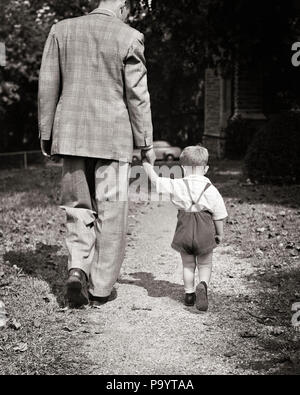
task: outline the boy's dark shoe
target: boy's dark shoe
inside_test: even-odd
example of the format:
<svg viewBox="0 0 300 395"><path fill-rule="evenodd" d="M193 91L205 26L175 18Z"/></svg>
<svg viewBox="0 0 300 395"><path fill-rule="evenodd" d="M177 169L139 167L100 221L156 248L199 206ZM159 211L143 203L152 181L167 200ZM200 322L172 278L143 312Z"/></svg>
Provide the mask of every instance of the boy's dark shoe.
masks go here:
<svg viewBox="0 0 300 395"><path fill-rule="evenodd" d="M88 291L87 280L87 276L82 270L78 269L70 269L69 276L67 282L67 300L71 307L80 307L89 303Z"/></svg>
<svg viewBox="0 0 300 395"><path fill-rule="evenodd" d="M185 294L185 306L190 307L194 306L194 305L196 301L196 294L194 293L190 294Z"/></svg>
<svg viewBox="0 0 300 395"><path fill-rule="evenodd" d="M202 283L199 283L196 289L196 307L199 311L206 312L208 311L208 303L207 284L204 282L200 282Z"/></svg>

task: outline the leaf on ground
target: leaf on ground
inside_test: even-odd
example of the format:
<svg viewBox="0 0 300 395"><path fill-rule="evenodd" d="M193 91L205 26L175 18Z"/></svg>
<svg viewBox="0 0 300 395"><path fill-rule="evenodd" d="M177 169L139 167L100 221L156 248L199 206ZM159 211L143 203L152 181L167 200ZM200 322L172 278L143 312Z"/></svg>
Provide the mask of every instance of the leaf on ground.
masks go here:
<svg viewBox="0 0 300 395"><path fill-rule="evenodd" d="M63 307L65 308L61 308L56 311L59 313L64 313L70 310L69 307Z"/></svg>
<svg viewBox="0 0 300 395"><path fill-rule="evenodd" d="M50 299L47 297L43 297L43 299L46 303L50 303Z"/></svg>
<svg viewBox="0 0 300 395"><path fill-rule="evenodd" d="M138 307L134 305L133 305L131 309L133 311L152 311L152 308L146 307Z"/></svg>
<svg viewBox="0 0 300 395"><path fill-rule="evenodd" d="M231 358L235 356L236 354L233 350L232 352L228 352L224 354L224 357L229 358Z"/></svg>
<svg viewBox="0 0 300 395"><path fill-rule="evenodd" d="M15 330L17 330L21 329L21 324L15 319L14 318L10 324L11 325L9 326Z"/></svg>
<svg viewBox="0 0 300 395"><path fill-rule="evenodd" d="M264 228L260 228L256 229L257 233L263 233L267 230Z"/></svg>
<svg viewBox="0 0 300 395"><path fill-rule="evenodd" d="M4 328L6 325L8 321L7 314L4 303L1 300L0 302L0 329Z"/></svg>
<svg viewBox="0 0 300 395"><path fill-rule="evenodd" d="M286 249L294 249L295 248L295 244L293 242L289 242L286 246Z"/></svg>
<svg viewBox="0 0 300 395"><path fill-rule="evenodd" d="M67 326L64 326L62 329L67 332L73 332L73 329Z"/></svg>
<svg viewBox="0 0 300 395"><path fill-rule="evenodd" d="M246 339L257 338L258 336L258 334L254 332L246 331L245 332L241 332L240 335L241 338Z"/></svg>
<svg viewBox="0 0 300 395"><path fill-rule="evenodd" d="M33 323L35 328L40 328L41 326L41 322L40 321L36 319L35 321L34 319L34 323Z"/></svg>
<svg viewBox="0 0 300 395"><path fill-rule="evenodd" d="M20 352L22 353L27 351L28 349L28 344L26 343L20 343L14 347L13 350L16 352Z"/></svg>
<svg viewBox="0 0 300 395"><path fill-rule="evenodd" d="M283 335L285 333L284 329L280 328L270 328L269 331L269 333L273 336L277 337Z"/></svg>

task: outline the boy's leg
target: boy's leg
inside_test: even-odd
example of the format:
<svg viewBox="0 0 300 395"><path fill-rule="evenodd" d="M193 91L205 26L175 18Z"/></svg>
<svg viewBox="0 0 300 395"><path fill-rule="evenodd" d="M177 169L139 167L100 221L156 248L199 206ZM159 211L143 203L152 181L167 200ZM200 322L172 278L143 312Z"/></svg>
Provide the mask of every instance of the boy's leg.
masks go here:
<svg viewBox="0 0 300 395"><path fill-rule="evenodd" d="M199 283L196 289L196 306L199 311L207 312L208 308L208 301L207 288L210 282L212 271L212 263L213 253L211 253L197 257L197 265L199 276Z"/></svg>
<svg viewBox="0 0 300 395"><path fill-rule="evenodd" d="M190 255L181 253L182 260L183 266L183 277L185 293L188 294L193 294L195 291L195 277L196 263L196 259L194 255Z"/></svg>
<svg viewBox="0 0 300 395"><path fill-rule="evenodd" d="M209 284L211 279L212 271L212 266L213 254L211 251L211 253L197 257L197 265L199 278L199 282L205 282L208 287Z"/></svg>

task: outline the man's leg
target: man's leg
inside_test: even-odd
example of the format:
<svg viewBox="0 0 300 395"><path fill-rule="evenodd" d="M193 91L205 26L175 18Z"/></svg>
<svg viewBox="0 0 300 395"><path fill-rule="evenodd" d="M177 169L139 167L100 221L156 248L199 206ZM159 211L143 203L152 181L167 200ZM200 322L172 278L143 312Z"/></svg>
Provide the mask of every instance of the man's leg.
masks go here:
<svg viewBox="0 0 300 395"><path fill-rule="evenodd" d="M68 266L71 279L68 280L68 294L71 294L71 298L77 301L83 300L87 303L87 291L83 290L84 294L83 298L78 297L82 291L81 287L86 288L85 283L89 276L91 264L95 253L95 243L96 237L94 224L96 217L93 205L94 185L94 170L96 162L92 159L88 159L77 157L64 157L62 184L62 208L66 211L67 219L66 230L67 228L66 243L69 253ZM83 271L86 278L80 278Z"/></svg>
<svg viewBox="0 0 300 395"><path fill-rule="evenodd" d="M95 173L96 187L96 197L98 217L96 224L96 251L95 258L91 266L90 279L90 292L92 296L100 298L107 298L110 294L119 276L125 253L127 225L128 221L128 193L130 165L127 163L123 163L115 161L98 160Z"/></svg>

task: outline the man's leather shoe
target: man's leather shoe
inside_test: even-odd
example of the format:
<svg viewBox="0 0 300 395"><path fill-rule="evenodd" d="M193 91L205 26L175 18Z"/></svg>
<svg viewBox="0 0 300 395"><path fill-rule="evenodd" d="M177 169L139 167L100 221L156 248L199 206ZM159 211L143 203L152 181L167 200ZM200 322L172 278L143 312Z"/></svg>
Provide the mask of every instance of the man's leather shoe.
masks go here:
<svg viewBox="0 0 300 395"><path fill-rule="evenodd" d="M86 274L80 269L71 269L69 273L69 277L67 281L67 297L69 304L73 307L80 307L89 303L89 299L88 295L87 278Z"/></svg>
<svg viewBox="0 0 300 395"><path fill-rule="evenodd" d="M97 308L102 306L108 302L109 300L109 296L105 297L96 297L92 295L89 292L89 297L90 305L93 307Z"/></svg>
<svg viewBox="0 0 300 395"><path fill-rule="evenodd" d="M109 296L103 297L99 297L93 296L90 292L89 294L89 298L91 307L98 308L102 307L105 304L116 299L117 297L117 292L115 288L114 288Z"/></svg>

